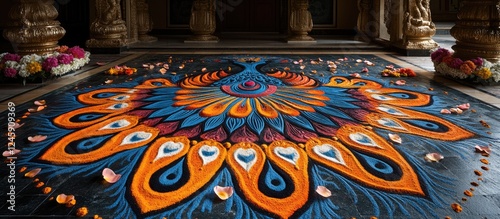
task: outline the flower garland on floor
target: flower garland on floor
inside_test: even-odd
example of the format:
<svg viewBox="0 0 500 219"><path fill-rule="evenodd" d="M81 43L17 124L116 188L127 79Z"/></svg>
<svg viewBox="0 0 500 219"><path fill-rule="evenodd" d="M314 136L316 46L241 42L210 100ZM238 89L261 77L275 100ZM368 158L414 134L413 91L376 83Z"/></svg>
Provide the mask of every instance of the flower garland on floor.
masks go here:
<svg viewBox="0 0 500 219"><path fill-rule="evenodd" d="M16 78L21 77L25 83L25 79L47 78L52 77L61 76L69 72L77 70L90 62L90 53L77 46L72 47L64 46L60 46L57 50L52 53L42 55L34 54L22 56L22 57L17 54L5 53L0 54L0 80L4 80L8 78Z"/></svg>
<svg viewBox="0 0 500 219"><path fill-rule="evenodd" d="M435 70L438 73L460 79L469 79L474 82L479 83L487 84L498 83L500 80L500 62L494 63L490 62L487 60L479 57L474 59L466 60L465 61L459 58L453 57L453 53L448 50L443 48L439 48L431 54L431 58L434 64Z"/></svg>

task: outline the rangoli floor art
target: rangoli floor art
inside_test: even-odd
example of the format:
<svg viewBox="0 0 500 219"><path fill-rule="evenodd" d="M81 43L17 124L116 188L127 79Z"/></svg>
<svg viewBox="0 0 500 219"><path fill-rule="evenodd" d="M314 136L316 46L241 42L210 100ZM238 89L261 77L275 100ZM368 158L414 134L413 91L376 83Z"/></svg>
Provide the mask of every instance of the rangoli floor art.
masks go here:
<svg viewBox="0 0 500 219"><path fill-rule="evenodd" d="M104 218L407 218L475 218L499 216L500 203L497 159L499 113L497 108L421 77L407 78L382 77L381 72L392 64L376 55L299 55L267 56L229 55L225 56L152 54L123 64L139 69L136 74L113 76L101 74L43 96L38 101L15 106L15 140L3 136L2 145L8 156L2 168L1 194L7 201L0 209L0 215L41 216L100 216ZM11 139L20 153L10 154L7 145ZM7 122L10 117L5 111L0 119ZM8 208L15 205L16 212Z"/></svg>

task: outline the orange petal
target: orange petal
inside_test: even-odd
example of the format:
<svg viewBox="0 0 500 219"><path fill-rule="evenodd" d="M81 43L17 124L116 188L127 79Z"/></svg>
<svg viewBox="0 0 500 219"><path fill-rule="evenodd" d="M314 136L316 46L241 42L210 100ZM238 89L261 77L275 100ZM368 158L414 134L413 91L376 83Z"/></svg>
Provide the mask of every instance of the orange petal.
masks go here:
<svg viewBox="0 0 500 219"><path fill-rule="evenodd" d="M65 204L70 202L75 199L74 195L66 195L63 193L61 194L60 194L56 197L56 201L60 204Z"/></svg>
<svg viewBox="0 0 500 219"><path fill-rule="evenodd" d="M167 71L167 69L163 68L161 68L160 71L161 74L165 74Z"/></svg>
<svg viewBox="0 0 500 219"><path fill-rule="evenodd" d="M20 153L22 151L18 149L14 149L12 150L8 150L4 151L2 155L5 157L9 157L14 156Z"/></svg>
<svg viewBox="0 0 500 219"><path fill-rule="evenodd" d="M47 137L48 136L40 135L35 135L37 136L32 136L28 137L28 140L31 142L39 142L44 141Z"/></svg>
<svg viewBox="0 0 500 219"><path fill-rule="evenodd" d="M393 134L389 133L389 135L388 133L389 137L392 141L397 143L400 144L402 143L402 140L400 136L396 134Z"/></svg>
<svg viewBox="0 0 500 219"><path fill-rule="evenodd" d="M115 183L121 178L121 174L117 174L112 170L108 168L104 168L106 169L103 169L102 174L103 178L109 183Z"/></svg>
<svg viewBox="0 0 500 219"><path fill-rule="evenodd" d="M438 153L428 153L427 155L426 153L425 160L426 160L430 162L438 162L444 158L444 156Z"/></svg>
<svg viewBox="0 0 500 219"><path fill-rule="evenodd" d="M330 190L324 186L317 186L316 190L316 194L317 193L322 196L326 198L330 197L332 194Z"/></svg>
<svg viewBox="0 0 500 219"><path fill-rule="evenodd" d="M233 187L227 187L215 186L214 189L215 194L222 200L226 200L233 195L234 189L233 191Z"/></svg>
<svg viewBox="0 0 500 219"><path fill-rule="evenodd" d="M30 109L29 107L28 112L33 113L33 112L37 112L37 109L31 108Z"/></svg>
<svg viewBox="0 0 500 219"><path fill-rule="evenodd" d="M33 178L40 173L41 169L42 168L37 168L35 169L28 171L30 172L25 173L25 175L24 176L28 178Z"/></svg>

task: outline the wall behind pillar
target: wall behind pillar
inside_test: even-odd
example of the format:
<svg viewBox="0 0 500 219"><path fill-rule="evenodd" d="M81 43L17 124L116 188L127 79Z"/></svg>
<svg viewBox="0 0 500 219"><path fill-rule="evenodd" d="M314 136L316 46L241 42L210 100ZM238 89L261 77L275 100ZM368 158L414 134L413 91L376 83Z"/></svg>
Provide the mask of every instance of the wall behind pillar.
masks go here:
<svg viewBox="0 0 500 219"><path fill-rule="evenodd" d="M2 34L0 38L0 53L7 52L14 52L10 43L7 39L3 38L3 31L8 25L10 23L10 19L8 16L10 9L14 2L14 0L1 0L0 3L0 34Z"/></svg>
<svg viewBox="0 0 500 219"><path fill-rule="evenodd" d="M148 0L149 8L150 15L153 21L153 29L167 29L167 14L168 16L167 9L167 5L169 1L167 0Z"/></svg>
<svg viewBox="0 0 500 219"><path fill-rule="evenodd" d="M356 0L340 0L338 1L337 2L337 28L340 29L350 29L354 30L356 28L357 24L357 18L359 13Z"/></svg>

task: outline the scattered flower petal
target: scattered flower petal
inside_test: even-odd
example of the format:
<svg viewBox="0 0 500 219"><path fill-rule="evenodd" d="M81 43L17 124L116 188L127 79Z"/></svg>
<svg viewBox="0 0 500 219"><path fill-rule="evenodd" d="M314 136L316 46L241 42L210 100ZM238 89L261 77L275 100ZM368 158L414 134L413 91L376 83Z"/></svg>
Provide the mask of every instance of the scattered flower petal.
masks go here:
<svg viewBox="0 0 500 219"><path fill-rule="evenodd" d="M205 67L201 69L202 72L206 72L207 71L207 67L206 69Z"/></svg>
<svg viewBox="0 0 500 219"><path fill-rule="evenodd" d="M36 100L38 101L34 101L34 104L38 106L41 106L46 105L46 101L44 100Z"/></svg>
<svg viewBox="0 0 500 219"><path fill-rule="evenodd" d="M19 128L23 126L24 124L25 123L21 124L20 124L16 122L12 124L15 124L13 126L9 126L9 128L13 128L14 130Z"/></svg>
<svg viewBox="0 0 500 219"><path fill-rule="evenodd" d="M106 62L96 62L96 65L101 66L106 65Z"/></svg>
<svg viewBox="0 0 500 219"><path fill-rule="evenodd" d="M451 108L450 111L451 113L456 114L462 114L463 112L461 109L457 108Z"/></svg>
<svg viewBox="0 0 500 219"><path fill-rule="evenodd" d="M398 80L394 83L397 85L401 86L406 84L406 81L404 80Z"/></svg>
<svg viewBox="0 0 500 219"><path fill-rule="evenodd" d="M32 113L37 112L37 109L31 108L30 109L29 107L28 112Z"/></svg>
<svg viewBox="0 0 500 219"><path fill-rule="evenodd" d="M293 64L298 65L300 63L297 61L293 61Z"/></svg>
<svg viewBox="0 0 500 219"><path fill-rule="evenodd" d="M106 79L105 84L109 84L113 82L113 80L107 80Z"/></svg>
<svg viewBox="0 0 500 219"><path fill-rule="evenodd" d="M451 114L451 111L447 109L443 109L439 112L442 114Z"/></svg>
<svg viewBox="0 0 500 219"><path fill-rule="evenodd" d="M361 75L358 73L354 73L350 75L351 77L360 78L361 78Z"/></svg>
<svg viewBox="0 0 500 219"><path fill-rule="evenodd" d="M470 104L469 103L466 103L459 105L456 107L462 110L468 110L470 108Z"/></svg>
<svg viewBox="0 0 500 219"><path fill-rule="evenodd" d="M300 68L301 70L305 69L306 66L305 65L301 65Z"/></svg>
<svg viewBox="0 0 500 219"><path fill-rule="evenodd" d="M233 187L227 187L215 186L214 189L215 194L222 200L226 200L233 195L234 189L233 191Z"/></svg>
<svg viewBox="0 0 500 219"><path fill-rule="evenodd" d="M7 150L2 153L3 156L5 157L9 157L14 156L20 153L22 151L18 149L14 149L12 150Z"/></svg>
<svg viewBox="0 0 500 219"><path fill-rule="evenodd" d="M28 139L30 142L39 142L44 141L47 137L48 136L41 135L37 135L35 136L29 136Z"/></svg>
<svg viewBox="0 0 500 219"><path fill-rule="evenodd" d="M365 68L362 69L362 72L365 73L369 72L369 69L365 67Z"/></svg>
<svg viewBox="0 0 500 219"><path fill-rule="evenodd" d="M364 61L360 59L357 59L356 62L358 63L362 63Z"/></svg>
<svg viewBox="0 0 500 219"><path fill-rule="evenodd" d="M475 147L475 151L480 153L484 153L489 154L491 153L491 148L488 146L482 146L476 145Z"/></svg>
<svg viewBox="0 0 500 219"><path fill-rule="evenodd" d="M322 196L326 198L330 197L332 194L330 190L324 186L317 186L316 190L316 194L317 193Z"/></svg>
<svg viewBox="0 0 500 219"><path fill-rule="evenodd" d="M30 172L25 173L25 175L24 176L28 178L33 178L41 172L41 168L37 168L35 169L28 171Z"/></svg>
<svg viewBox="0 0 500 219"><path fill-rule="evenodd" d="M394 65L388 65L387 64L386 69L393 70L394 69Z"/></svg>
<svg viewBox="0 0 500 219"><path fill-rule="evenodd" d="M364 61L366 65L370 66L374 66L376 65L372 62L368 61Z"/></svg>
<svg viewBox="0 0 500 219"><path fill-rule="evenodd" d="M61 204L65 204L69 203L73 200L75 199L74 195L67 195L63 193L59 194L56 198L57 203Z"/></svg>
<svg viewBox="0 0 500 219"><path fill-rule="evenodd" d="M121 178L121 174L117 174L112 170L108 168L104 168L106 169L103 169L102 174L103 178L109 183L115 183Z"/></svg>
<svg viewBox="0 0 500 219"><path fill-rule="evenodd" d="M38 112L43 110L47 107L45 106L38 106L36 110Z"/></svg>
<svg viewBox="0 0 500 219"><path fill-rule="evenodd" d="M392 134L390 133L388 134L390 139L394 142L400 144L402 143L402 141L401 137L397 134Z"/></svg>
<svg viewBox="0 0 500 219"><path fill-rule="evenodd" d="M428 153L427 155L426 153L425 160L426 160L430 162L438 162L443 159L444 159L444 156L438 153Z"/></svg>
<svg viewBox="0 0 500 219"><path fill-rule="evenodd" d="M160 71L161 74L165 74L167 71L167 69L163 68L161 68Z"/></svg>

